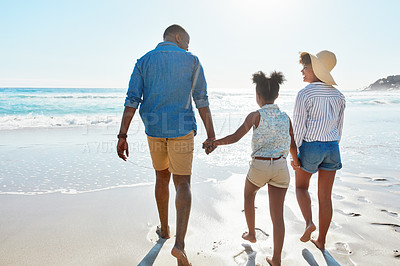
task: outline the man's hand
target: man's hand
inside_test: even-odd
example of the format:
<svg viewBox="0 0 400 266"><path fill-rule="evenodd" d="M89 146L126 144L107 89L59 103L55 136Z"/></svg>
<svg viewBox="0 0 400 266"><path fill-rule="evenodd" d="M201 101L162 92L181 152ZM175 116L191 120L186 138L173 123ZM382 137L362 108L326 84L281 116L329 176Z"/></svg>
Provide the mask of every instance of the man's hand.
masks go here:
<svg viewBox="0 0 400 266"><path fill-rule="evenodd" d="M202 148L205 149L206 154L209 154L216 149L217 146L213 143L215 139L216 138L210 138L206 140L203 143Z"/></svg>
<svg viewBox="0 0 400 266"><path fill-rule="evenodd" d="M125 161L127 160L127 157L129 157L128 142L127 144L126 138L119 138L117 146L117 152L119 157ZM126 152L126 157L124 153L124 152Z"/></svg>

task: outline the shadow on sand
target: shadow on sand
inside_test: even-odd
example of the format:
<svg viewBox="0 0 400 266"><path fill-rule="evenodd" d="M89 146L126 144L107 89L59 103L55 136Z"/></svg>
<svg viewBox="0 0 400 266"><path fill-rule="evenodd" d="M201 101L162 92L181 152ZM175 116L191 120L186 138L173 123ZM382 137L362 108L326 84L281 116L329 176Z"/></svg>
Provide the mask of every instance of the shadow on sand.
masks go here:
<svg viewBox="0 0 400 266"><path fill-rule="evenodd" d="M319 266L315 259L313 255L309 250L305 248L305 249L302 250L302 255L309 265L314 266ZM340 266L340 265L331 255L326 249L322 250L319 251L321 251L328 266Z"/></svg>
<svg viewBox="0 0 400 266"><path fill-rule="evenodd" d="M162 247L167 240L168 239L159 238L159 239L155 245L154 246L142 260L138 265L139 266L149 266L153 265Z"/></svg>

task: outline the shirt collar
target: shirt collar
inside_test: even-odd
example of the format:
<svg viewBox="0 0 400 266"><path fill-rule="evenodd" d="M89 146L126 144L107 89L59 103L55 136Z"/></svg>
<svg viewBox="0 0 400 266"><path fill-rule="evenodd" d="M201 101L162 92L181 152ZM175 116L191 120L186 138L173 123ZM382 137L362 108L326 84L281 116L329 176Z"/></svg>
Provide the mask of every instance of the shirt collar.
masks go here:
<svg viewBox="0 0 400 266"><path fill-rule="evenodd" d="M322 86L324 87L333 88L333 86L327 84L322 82L313 82L308 85L311 87L318 87Z"/></svg>
<svg viewBox="0 0 400 266"><path fill-rule="evenodd" d="M179 47L176 43L167 41L165 41L160 43L159 43L156 48L163 46L165 46L170 45L175 46L179 48Z"/></svg>
<svg viewBox="0 0 400 266"><path fill-rule="evenodd" d="M260 108L264 109L279 109L278 105L276 104L266 104Z"/></svg>

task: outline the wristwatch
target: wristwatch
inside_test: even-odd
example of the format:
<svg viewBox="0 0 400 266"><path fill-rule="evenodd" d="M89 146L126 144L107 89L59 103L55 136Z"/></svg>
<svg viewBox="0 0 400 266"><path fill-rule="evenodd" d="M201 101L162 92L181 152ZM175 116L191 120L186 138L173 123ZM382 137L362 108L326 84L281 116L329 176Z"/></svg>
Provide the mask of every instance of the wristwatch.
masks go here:
<svg viewBox="0 0 400 266"><path fill-rule="evenodd" d="M126 139L127 138L127 134L118 134L117 137L118 139L122 138Z"/></svg>

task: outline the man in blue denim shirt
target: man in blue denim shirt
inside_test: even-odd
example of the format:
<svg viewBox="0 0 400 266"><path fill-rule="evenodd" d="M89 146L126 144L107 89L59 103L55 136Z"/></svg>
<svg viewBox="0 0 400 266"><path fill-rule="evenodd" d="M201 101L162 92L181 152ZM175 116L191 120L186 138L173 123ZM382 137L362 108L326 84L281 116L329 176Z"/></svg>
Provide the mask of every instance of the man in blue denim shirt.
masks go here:
<svg viewBox="0 0 400 266"><path fill-rule="evenodd" d="M171 252L178 260L178 265L190 265L184 249L184 242L191 206L191 196L190 183L194 144L194 136L197 130L195 116L192 105L192 98L206 129L208 139L202 144L208 154L213 149L209 144L215 137L208 99L205 79L203 69L197 57L188 52L189 34L179 25L173 25L164 30L164 41L137 61L131 77L125 103L125 108L118 137L117 151L120 158L126 160L129 153L126 139L129 126L137 108L140 106L139 112L145 127L151 156L156 175L155 196L161 225L156 229L161 238L170 238L168 221L169 182L172 172L176 193L176 198L175 202L177 215L176 236L175 244Z"/></svg>

